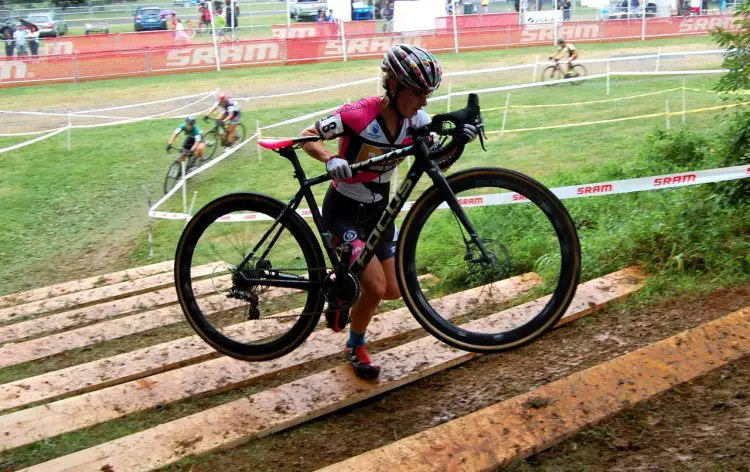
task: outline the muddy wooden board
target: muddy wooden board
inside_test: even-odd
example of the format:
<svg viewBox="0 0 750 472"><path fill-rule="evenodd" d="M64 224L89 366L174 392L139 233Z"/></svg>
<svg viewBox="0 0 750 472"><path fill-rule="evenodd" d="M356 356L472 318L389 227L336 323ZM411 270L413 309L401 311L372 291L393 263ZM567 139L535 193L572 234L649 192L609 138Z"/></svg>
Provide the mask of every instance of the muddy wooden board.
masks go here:
<svg viewBox="0 0 750 472"><path fill-rule="evenodd" d="M724 317L541 387L524 394L323 469L319 472L391 472L396 469L417 472L456 470L495 470L548 448L574 435L586 426L594 424L616 413L740 358L750 355L750 306Z"/></svg>
<svg viewBox="0 0 750 472"><path fill-rule="evenodd" d="M127 336L156 328L178 323L185 320L181 307L176 305L166 307L88 326L15 344L10 344L0 347L0 368L18 364L47 357L67 351ZM206 297L203 302L204 308L211 306L213 310L211 313L243 306L243 302L220 294Z"/></svg>
<svg viewBox="0 0 750 472"><path fill-rule="evenodd" d="M418 379L462 363L478 356L448 347L429 336L380 353L375 357L384 367L379 382L371 383L356 378L347 364L220 406L29 468L34 471L91 470L149 470L174 462L185 456L235 446L253 438L282 430L401 386ZM624 297L641 284L642 278L632 271L589 282L580 287L581 297L576 297L561 324L594 311L597 307ZM496 329L507 324L509 313L505 311L470 323L465 327L477 329ZM528 312L518 309L511 317L528 316ZM5 435L5 428L0 428L0 435ZM588 286L597 288L589 293Z"/></svg>
<svg viewBox="0 0 750 472"><path fill-rule="evenodd" d="M196 336L190 336L173 341L143 348L135 351L44 374L34 377L0 385L0 410L22 406L28 403L70 394L84 392L122 383L182 366L187 364L196 363L219 355L216 351ZM244 322L225 328L228 336L245 339L258 332L255 322ZM269 335L286 328L286 324L266 321L265 329ZM530 287L541 282L537 275L529 274L516 279ZM290 289L276 289L265 293L265 297L280 297L295 291ZM290 315L300 311L296 309L285 313Z"/></svg>
<svg viewBox="0 0 750 472"><path fill-rule="evenodd" d="M72 431L134 413L199 395L213 394L248 384L262 376L341 352L346 340L346 332L336 333L328 329L314 332L307 342L291 354L269 362L249 363L225 357L148 377L0 417L0 436L6 427L14 432L3 436L3 445L10 447L20 445L18 441L34 441ZM518 277L494 285L491 290L486 286L446 296L434 302L448 318L467 314L477 305L503 302L521 294L541 281L536 275ZM376 316L368 329L369 342L382 340L420 328L407 309L403 308ZM254 323L250 339L261 339L277 333L283 326L274 325L270 330L266 323ZM23 424L19 429L11 427Z"/></svg>
<svg viewBox="0 0 750 472"><path fill-rule="evenodd" d="M128 297L140 293L166 287L174 284L173 274L169 272L155 275L134 280L72 293L49 299L40 300L21 305L0 309L0 322L5 322L31 315L41 315L90 304L104 302L114 299ZM193 277L199 277L208 276L216 270L220 270L224 263L213 263L193 268Z"/></svg>
<svg viewBox="0 0 750 472"><path fill-rule="evenodd" d="M89 306L3 326L0 326L0 345L10 342L15 342L49 333L92 323L169 305L177 302L177 295L174 286L152 292L149 292L99 304ZM214 278L195 282L193 287L196 296L202 296L213 293L215 284L220 284L230 280L230 276L221 276Z"/></svg>
<svg viewBox="0 0 750 472"><path fill-rule="evenodd" d="M0 297L0 308L18 305L44 299L52 298L67 294L81 291L98 287L132 280L153 275L173 271L174 261L166 261L159 263L83 279L17 293Z"/></svg>

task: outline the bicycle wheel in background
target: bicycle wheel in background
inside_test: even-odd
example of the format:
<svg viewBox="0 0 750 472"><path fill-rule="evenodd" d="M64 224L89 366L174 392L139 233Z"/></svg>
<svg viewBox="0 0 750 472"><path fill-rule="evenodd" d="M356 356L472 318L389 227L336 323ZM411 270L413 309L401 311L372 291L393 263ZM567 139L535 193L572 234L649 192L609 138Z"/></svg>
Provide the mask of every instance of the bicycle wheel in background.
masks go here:
<svg viewBox="0 0 750 472"><path fill-rule="evenodd" d="M175 160L170 166L166 175L164 183L164 194L168 193L176 184L181 178L181 163Z"/></svg>
<svg viewBox="0 0 750 472"><path fill-rule="evenodd" d="M545 332L561 318L574 296L580 273L580 246L574 224L562 203L544 186L523 174L499 168L475 168L451 175L447 179L479 239L492 257L484 259L478 245L474 243L452 210L448 209L441 191L435 186L429 188L417 201L407 215L401 228L396 257L396 273L404 301L420 324L429 332L444 342L459 349L476 352L496 352L516 347L531 341ZM442 313L437 298L474 287L487 286L511 277L535 271L543 280L535 295L552 294L535 309L487 324L476 318L493 313L481 313L482 307L476 307L471 315L451 319L452 313ZM426 274L436 277L440 281L436 284Z"/></svg>
<svg viewBox="0 0 750 472"><path fill-rule="evenodd" d="M542 76L542 81L550 81L559 80L563 78L563 74L561 72L559 67L555 66L549 66L543 69ZM558 84L548 84L548 86L553 86Z"/></svg>
<svg viewBox="0 0 750 472"><path fill-rule="evenodd" d="M234 143L238 144L244 141L246 137L246 129L243 123L238 123L235 128L235 139Z"/></svg>
<svg viewBox="0 0 750 472"><path fill-rule="evenodd" d="M284 203L264 195L242 193L223 196L209 203L190 220L179 241L175 258L175 281L180 303L189 323L206 342L222 353L241 360L256 361L271 359L288 353L304 341L317 325L324 303L321 288L326 271L322 252L317 239L307 223L295 212L288 213L276 222L285 207ZM249 254L253 254L247 263L242 263ZM295 283L298 288L289 288L289 283Z"/></svg>
<svg viewBox="0 0 750 472"><path fill-rule="evenodd" d="M205 134L204 139L204 143L205 147L203 155L203 160L206 162L210 161L215 155L219 146L216 130L212 130Z"/></svg>
<svg viewBox="0 0 750 472"><path fill-rule="evenodd" d="M576 80L577 78L586 76L587 72L586 67L580 64L576 64L572 66L571 74L572 72L571 81L574 85L582 84L583 80Z"/></svg>

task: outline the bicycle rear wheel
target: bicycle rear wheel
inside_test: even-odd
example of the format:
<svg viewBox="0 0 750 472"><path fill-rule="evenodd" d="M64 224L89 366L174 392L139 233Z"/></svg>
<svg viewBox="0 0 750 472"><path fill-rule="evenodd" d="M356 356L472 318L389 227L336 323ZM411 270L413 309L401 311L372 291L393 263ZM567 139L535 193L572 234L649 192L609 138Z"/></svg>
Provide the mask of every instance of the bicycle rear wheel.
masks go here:
<svg viewBox="0 0 750 472"><path fill-rule="evenodd" d="M584 65L578 64L573 65L571 70L572 74L571 80L572 84L576 85L580 84L584 81L577 78L583 77L587 75L587 71Z"/></svg>
<svg viewBox="0 0 750 472"><path fill-rule="evenodd" d="M180 238L175 257L175 280L179 301L189 323L202 339L222 353L241 360L255 361L271 359L288 353L304 341L318 323L324 302L321 287L326 270L321 249L313 232L296 212L283 213L286 205L278 200L258 194L241 193L227 195L210 202L191 219Z"/></svg>
<svg viewBox="0 0 750 472"><path fill-rule="evenodd" d="M176 184L181 178L181 163L175 160L170 166L166 175L164 183L164 194L168 193Z"/></svg>
<svg viewBox="0 0 750 472"><path fill-rule="evenodd" d="M544 186L523 174L499 168L474 168L452 175L447 180L476 234L476 240L469 235L452 210L448 210L442 193L436 186L431 187L418 199L404 220L399 239L396 258L397 277L404 301L420 324L430 333L451 346L472 352L496 352L516 347L529 342L541 335L561 318L574 296L580 273L580 247L574 224L561 202ZM497 317L491 322L481 316L496 312L491 306L489 313L482 313L483 307L474 307L473 314L455 318L452 313L442 313L439 297L471 288L483 286L492 289L494 283L528 272L538 272L542 282L535 291L536 295L550 294L549 298L530 308L506 317ZM484 258L479 244L488 251L490 258ZM436 284L426 274L436 277L440 281Z"/></svg>

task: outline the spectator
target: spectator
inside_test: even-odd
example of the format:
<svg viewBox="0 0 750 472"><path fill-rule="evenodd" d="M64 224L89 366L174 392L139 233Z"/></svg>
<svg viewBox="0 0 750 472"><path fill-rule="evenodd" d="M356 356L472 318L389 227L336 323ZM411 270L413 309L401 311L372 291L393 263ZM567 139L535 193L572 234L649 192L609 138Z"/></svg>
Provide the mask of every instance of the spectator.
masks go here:
<svg viewBox="0 0 750 472"><path fill-rule="evenodd" d="M329 22L335 22L336 20L333 14L333 9L329 9L331 10L328 10L328 14L326 18L326 21Z"/></svg>
<svg viewBox="0 0 750 472"><path fill-rule="evenodd" d="M190 39L181 20L175 18L174 24L174 28L175 34L174 32L175 41L183 41L187 42Z"/></svg>
<svg viewBox="0 0 750 472"><path fill-rule="evenodd" d="M232 29L236 29L238 25L238 21L237 17L239 16L239 1L235 0L234 7L234 11L232 11L231 4L231 0L225 0L226 8L226 22L228 26Z"/></svg>
<svg viewBox="0 0 750 472"><path fill-rule="evenodd" d="M39 47L39 37L40 35L38 27L34 27L30 29L27 35L28 44L29 46L30 52L32 56L37 56Z"/></svg>
<svg viewBox="0 0 750 472"><path fill-rule="evenodd" d="M519 12L520 8L520 0L515 0L514 4L514 8L516 12Z"/></svg>
<svg viewBox="0 0 750 472"><path fill-rule="evenodd" d="M481 2L482 14L486 14L489 13L489 0L481 0Z"/></svg>
<svg viewBox="0 0 750 472"><path fill-rule="evenodd" d="M28 33L24 26L19 26L14 33L13 38L15 42L16 48L16 56L27 56L27 39Z"/></svg>
<svg viewBox="0 0 750 472"><path fill-rule="evenodd" d="M386 32L392 32L393 10L393 5L392 0L387 0L381 12L381 16L384 20L383 31Z"/></svg>
<svg viewBox="0 0 750 472"><path fill-rule="evenodd" d="M327 21L326 16L324 12L324 10L320 9L318 11L318 16L317 21L318 23L322 23Z"/></svg>
<svg viewBox="0 0 750 472"><path fill-rule="evenodd" d="M5 45L5 55L12 58L14 54L15 44L13 37L13 29L9 27L3 29L2 35Z"/></svg>

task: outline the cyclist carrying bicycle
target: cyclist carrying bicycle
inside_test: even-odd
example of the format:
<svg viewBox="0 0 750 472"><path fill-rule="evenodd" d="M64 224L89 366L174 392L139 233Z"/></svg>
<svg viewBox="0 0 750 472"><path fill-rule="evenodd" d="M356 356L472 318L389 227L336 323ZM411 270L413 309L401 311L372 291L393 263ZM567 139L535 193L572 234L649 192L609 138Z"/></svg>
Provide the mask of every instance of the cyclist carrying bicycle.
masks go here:
<svg viewBox="0 0 750 472"><path fill-rule="evenodd" d="M374 227L388 202L391 177L399 162L389 162L353 175L350 165L412 144L413 140L408 132L409 128L429 124L430 118L423 108L427 103L427 98L440 86L442 70L437 58L422 48L409 45L396 45L385 55L381 65L384 96L369 97L341 107L334 113L302 131L301 136L318 136L326 140L338 139L338 151L333 153L321 141L305 143L301 148L312 157L326 164L327 172L333 179L322 204L322 216L337 248L345 244L351 248L350 266L365 246L364 238ZM346 326L351 314L351 324L347 346L347 358L359 377L372 380L379 375L380 367L372 363L366 347L365 335L367 327L381 301L401 298L395 272L395 251L398 234L394 224L383 233L375 252L375 256L365 268L360 279L360 296L350 310L330 310L325 314L329 327L338 332ZM476 138L477 129L468 123L463 129L464 139L468 142Z"/></svg>
<svg viewBox="0 0 750 472"><path fill-rule="evenodd" d="M573 60L578 59L578 52L576 48L572 43L567 43L563 38L559 38L557 42L558 46L555 54L549 58L550 60L563 59L567 52L567 62L568 68L564 76L566 78L570 77L573 65Z"/></svg>
<svg viewBox="0 0 750 472"><path fill-rule="evenodd" d="M221 92L218 96L218 101L208 111L203 120L207 120L210 119L210 115L218 108L222 108L225 110L218 119L227 128L227 133L223 140L222 144L225 146L230 146L234 144L236 132L236 126L240 121L241 113L239 105L236 100L232 100L229 94L225 92Z"/></svg>
<svg viewBox="0 0 750 472"><path fill-rule="evenodd" d="M185 137L181 148L183 153L191 150L196 160L201 158L205 147L202 138L202 134L200 128L197 124L194 116L190 115L185 118L183 123L175 130L169 140L166 149L168 153L171 150L176 139L179 134L184 133ZM185 156L180 156L181 160Z"/></svg>

